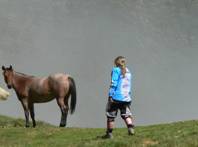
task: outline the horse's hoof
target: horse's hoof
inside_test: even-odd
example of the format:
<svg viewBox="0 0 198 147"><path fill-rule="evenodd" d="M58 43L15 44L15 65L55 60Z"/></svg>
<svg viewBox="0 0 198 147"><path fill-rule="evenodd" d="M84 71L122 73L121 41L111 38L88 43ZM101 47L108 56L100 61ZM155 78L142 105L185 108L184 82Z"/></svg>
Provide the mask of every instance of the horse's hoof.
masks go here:
<svg viewBox="0 0 198 147"><path fill-rule="evenodd" d="M65 127L67 125L65 124L60 124L59 127Z"/></svg>
<svg viewBox="0 0 198 147"><path fill-rule="evenodd" d="M33 123L33 128L37 127L36 126L36 123Z"/></svg>

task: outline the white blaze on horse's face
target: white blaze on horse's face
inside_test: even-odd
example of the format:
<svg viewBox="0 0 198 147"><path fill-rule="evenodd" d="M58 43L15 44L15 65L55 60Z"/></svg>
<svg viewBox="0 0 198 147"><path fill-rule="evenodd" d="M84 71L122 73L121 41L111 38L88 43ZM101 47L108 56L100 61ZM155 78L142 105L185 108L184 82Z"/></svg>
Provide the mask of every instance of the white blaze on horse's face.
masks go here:
<svg viewBox="0 0 198 147"><path fill-rule="evenodd" d="M8 88L11 89L12 88L12 84L13 72L12 66L8 67L10 68L5 68L3 65L2 67L4 79L6 83Z"/></svg>

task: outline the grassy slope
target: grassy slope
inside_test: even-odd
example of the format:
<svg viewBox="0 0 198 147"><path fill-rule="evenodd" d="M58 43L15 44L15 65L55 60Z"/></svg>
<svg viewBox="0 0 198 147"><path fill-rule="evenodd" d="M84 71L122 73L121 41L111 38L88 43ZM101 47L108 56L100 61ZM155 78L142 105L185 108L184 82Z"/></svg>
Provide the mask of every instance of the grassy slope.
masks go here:
<svg viewBox="0 0 198 147"><path fill-rule="evenodd" d="M54 147L67 146L76 147L91 146L95 147L99 146L104 147L112 147L143 146L152 146L169 147L173 146L184 147L191 146L189 147L198 146L198 121L190 121L180 122L168 124L155 125L142 127L136 127L136 136L128 136L125 128L114 129L114 139L110 140L104 140L97 137L103 135L106 129L102 129L68 128L60 128L49 125L39 121L37 128L23 128L24 120L20 119L13 119L8 117L0 116L0 146L13 147L34 147L39 146Z"/></svg>

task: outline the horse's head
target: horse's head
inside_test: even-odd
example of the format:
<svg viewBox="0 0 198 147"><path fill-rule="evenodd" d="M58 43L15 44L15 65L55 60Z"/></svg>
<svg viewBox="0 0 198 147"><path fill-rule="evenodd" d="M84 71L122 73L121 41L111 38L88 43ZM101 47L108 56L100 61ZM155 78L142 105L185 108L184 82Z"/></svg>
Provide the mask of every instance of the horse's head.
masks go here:
<svg viewBox="0 0 198 147"><path fill-rule="evenodd" d="M13 79L13 73L14 75L13 70L13 69L11 65L9 66L11 67L6 67L2 66L3 73L4 79L6 83L8 88L11 89L13 85L13 81L12 83Z"/></svg>

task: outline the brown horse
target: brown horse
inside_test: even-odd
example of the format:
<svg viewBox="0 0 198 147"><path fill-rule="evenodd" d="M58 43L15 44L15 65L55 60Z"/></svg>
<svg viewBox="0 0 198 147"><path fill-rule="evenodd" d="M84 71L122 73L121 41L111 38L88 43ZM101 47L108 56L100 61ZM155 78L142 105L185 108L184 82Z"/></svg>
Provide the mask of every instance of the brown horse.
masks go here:
<svg viewBox="0 0 198 147"><path fill-rule="evenodd" d="M23 107L25 113L26 123L25 127L29 127L29 112L32 119L33 125L34 128L36 126L36 122L34 116L34 103L41 103L50 101L56 98L58 104L61 110L62 114L61 118L60 127L62 127L66 126L67 118L67 116L69 108L68 103L69 97L71 94L70 106L70 110L71 114L74 112L76 104L76 87L73 78L66 74L59 73L57 74L51 75L47 77L40 78L28 75L14 71L11 65L9 66L11 67L6 67L2 66L3 73L4 79L6 84L9 89L13 88L15 91L17 96Z"/></svg>

